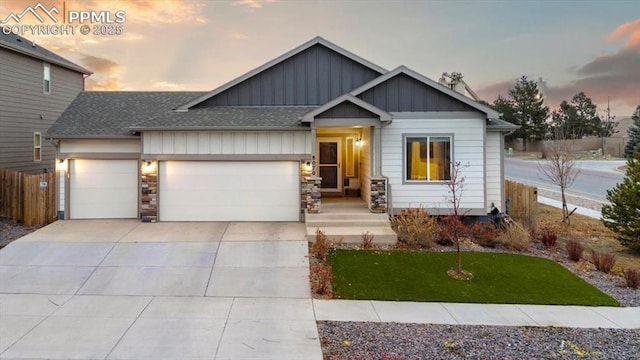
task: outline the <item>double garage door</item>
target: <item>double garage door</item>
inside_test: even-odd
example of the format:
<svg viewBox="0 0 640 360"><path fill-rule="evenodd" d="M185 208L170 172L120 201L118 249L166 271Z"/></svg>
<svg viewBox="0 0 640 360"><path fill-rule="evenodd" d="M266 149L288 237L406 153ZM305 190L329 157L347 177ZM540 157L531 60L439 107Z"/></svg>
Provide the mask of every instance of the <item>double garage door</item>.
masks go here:
<svg viewBox="0 0 640 360"><path fill-rule="evenodd" d="M300 179L298 162L288 161L160 161L158 172L159 221L298 221L300 204ZM71 164L70 173L71 183L70 218L138 218L138 160L73 160Z"/></svg>

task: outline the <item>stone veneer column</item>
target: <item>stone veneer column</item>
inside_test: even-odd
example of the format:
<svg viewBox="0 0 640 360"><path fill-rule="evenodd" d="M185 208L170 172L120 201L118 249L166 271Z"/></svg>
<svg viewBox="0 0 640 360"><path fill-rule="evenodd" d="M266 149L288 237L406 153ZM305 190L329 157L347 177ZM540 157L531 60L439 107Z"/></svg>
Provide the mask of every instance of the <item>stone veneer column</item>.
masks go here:
<svg viewBox="0 0 640 360"><path fill-rule="evenodd" d="M320 188L322 179L319 177L306 177L306 195L307 193L306 205L307 213L314 214L320 213L321 209L321 195Z"/></svg>
<svg viewBox="0 0 640 360"><path fill-rule="evenodd" d="M158 187L157 174L158 165L156 161L143 161L141 165L141 216L142 222L157 222L157 191Z"/></svg>
<svg viewBox="0 0 640 360"><path fill-rule="evenodd" d="M384 178L371 178L370 205L370 211L374 213L387 213L387 180Z"/></svg>

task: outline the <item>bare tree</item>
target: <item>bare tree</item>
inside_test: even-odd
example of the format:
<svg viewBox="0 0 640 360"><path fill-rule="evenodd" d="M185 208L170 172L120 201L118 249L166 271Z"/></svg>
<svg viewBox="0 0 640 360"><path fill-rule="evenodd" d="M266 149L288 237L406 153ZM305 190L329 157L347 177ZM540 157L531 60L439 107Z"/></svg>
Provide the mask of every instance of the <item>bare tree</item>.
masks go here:
<svg viewBox="0 0 640 360"><path fill-rule="evenodd" d="M560 188L563 210L563 222L570 226L570 213L566 203L566 189L572 186L575 179L580 172L574 159L570 155L570 146L566 140L551 140L544 144L544 150L546 160L538 165L539 170L552 182Z"/></svg>
<svg viewBox="0 0 640 360"><path fill-rule="evenodd" d="M460 246L462 240L468 231L461 218L464 214L460 210L462 194L464 187L465 178L461 173L462 169L469 167L468 163L463 165L459 160L452 164L450 172L450 177L446 183L449 195L446 198L447 202L451 205L452 213L443 219L443 224L448 238L456 245L457 257L457 270L451 270L450 276L460 279L470 279L473 275L469 272L462 269L462 258Z"/></svg>

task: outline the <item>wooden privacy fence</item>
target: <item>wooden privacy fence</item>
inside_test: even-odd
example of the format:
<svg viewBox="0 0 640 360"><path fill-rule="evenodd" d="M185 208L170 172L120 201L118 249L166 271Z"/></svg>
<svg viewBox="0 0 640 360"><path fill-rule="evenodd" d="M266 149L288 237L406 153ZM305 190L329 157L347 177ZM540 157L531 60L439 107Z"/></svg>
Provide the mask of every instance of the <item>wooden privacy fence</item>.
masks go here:
<svg viewBox="0 0 640 360"><path fill-rule="evenodd" d="M527 185L508 180L505 180L505 199L508 204L508 210L506 210L511 217L519 221L524 225L530 225L535 223L537 212L537 188L532 186Z"/></svg>
<svg viewBox="0 0 640 360"><path fill-rule="evenodd" d="M0 216L10 218L17 221L22 222L26 225L45 225L53 222L56 216L55 201L55 173L50 173L35 175L26 174L4 169L0 169Z"/></svg>

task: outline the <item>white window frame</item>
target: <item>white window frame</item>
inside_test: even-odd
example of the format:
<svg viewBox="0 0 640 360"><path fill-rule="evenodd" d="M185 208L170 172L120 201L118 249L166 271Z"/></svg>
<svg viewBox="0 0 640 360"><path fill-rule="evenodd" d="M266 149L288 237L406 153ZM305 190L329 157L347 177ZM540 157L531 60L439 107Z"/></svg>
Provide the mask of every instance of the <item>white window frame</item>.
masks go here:
<svg viewBox="0 0 640 360"><path fill-rule="evenodd" d="M408 160L407 148L408 140L417 138L426 139L428 145L430 142L430 138L449 138L450 154L450 167L455 163L454 156L454 135L450 133L446 134L403 134L403 157L402 162L403 172L403 184L440 184L448 182L450 180L431 180L429 163L427 161L427 179L423 180L412 180L408 178ZM430 146L427 146L427 159L429 159Z"/></svg>
<svg viewBox="0 0 640 360"><path fill-rule="evenodd" d="M34 162L41 162L42 160L42 136L41 132L34 132L33 135L33 156Z"/></svg>
<svg viewBox="0 0 640 360"><path fill-rule="evenodd" d="M46 94L51 94L51 68L49 63L43 63L43 93Z"/></svg>

